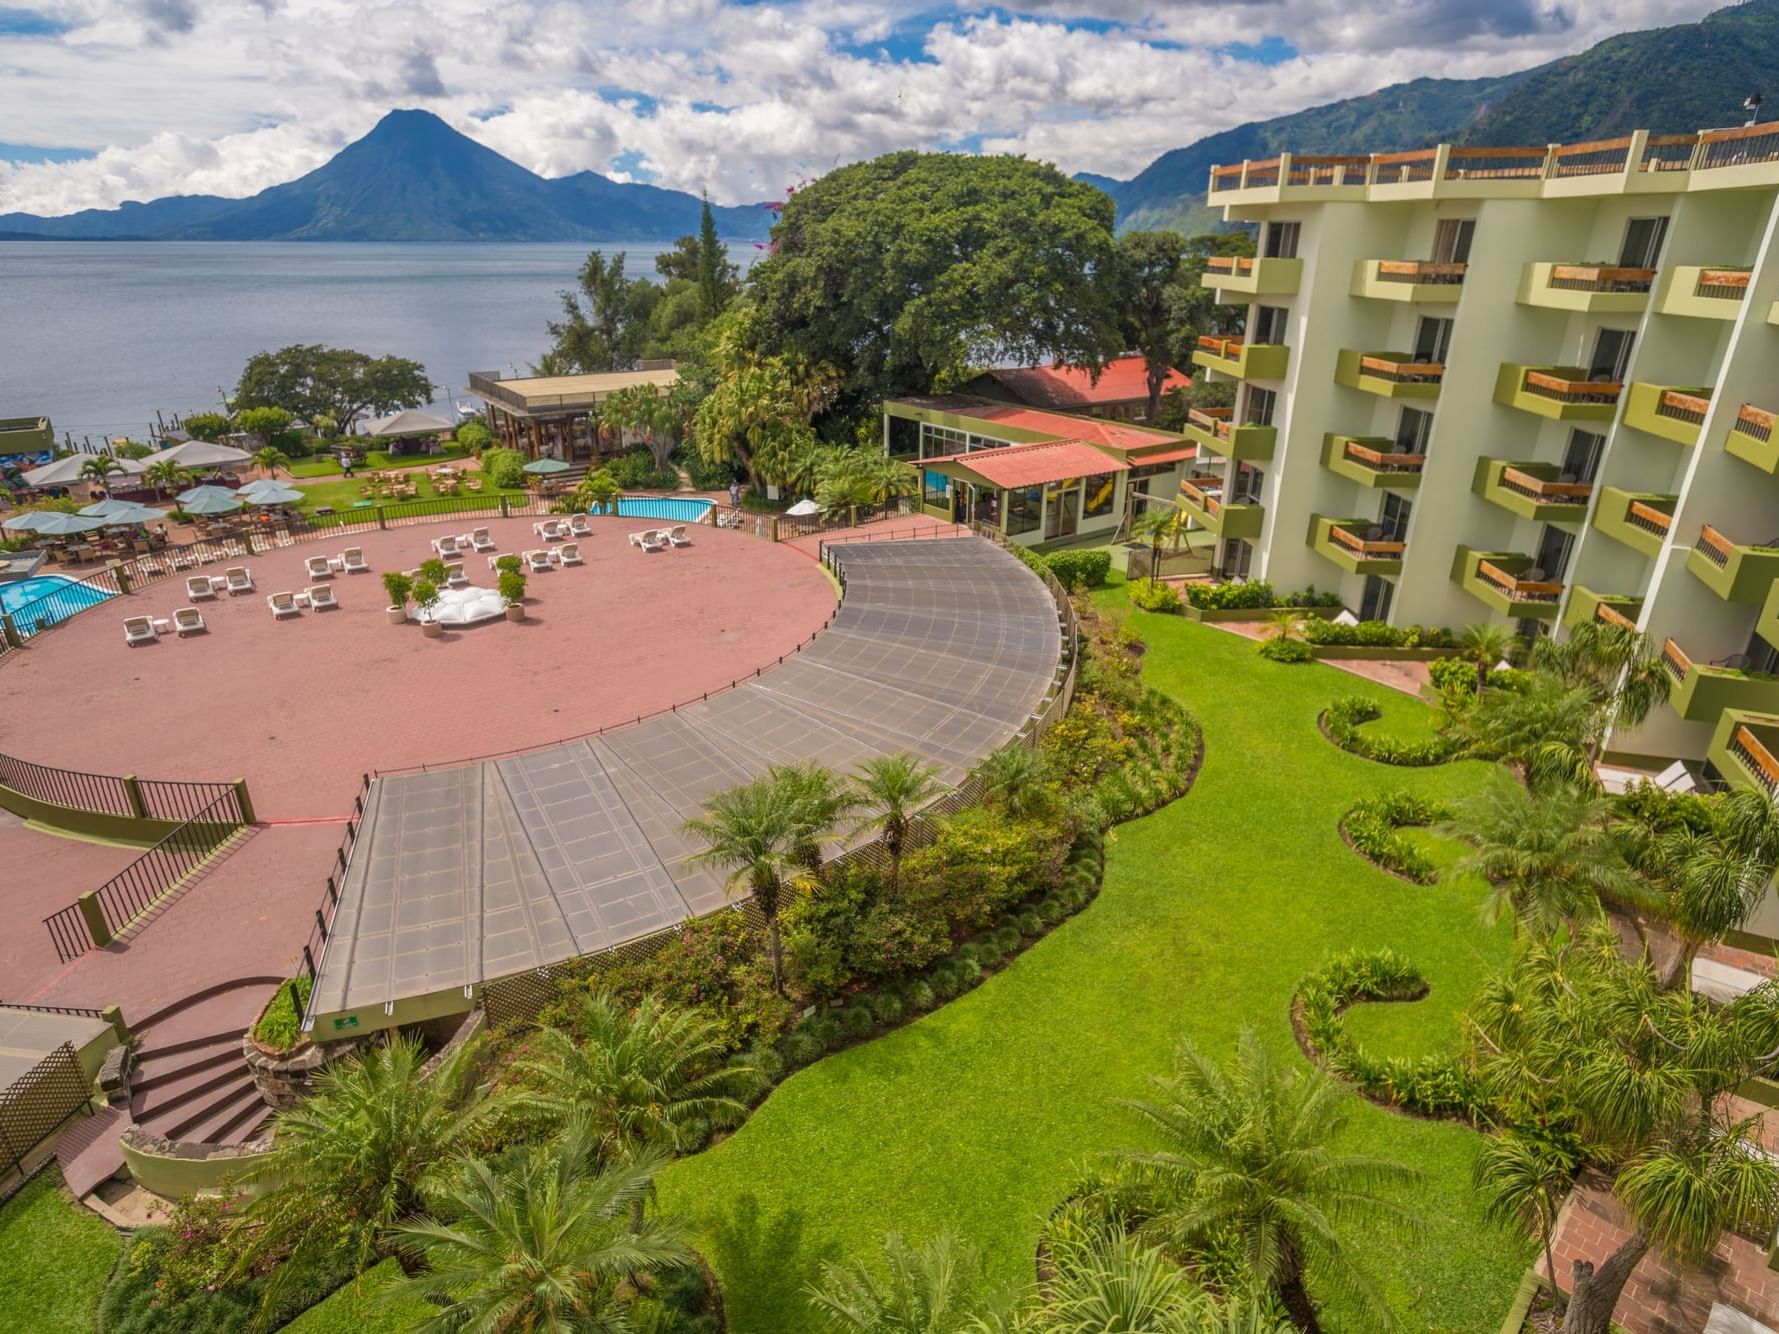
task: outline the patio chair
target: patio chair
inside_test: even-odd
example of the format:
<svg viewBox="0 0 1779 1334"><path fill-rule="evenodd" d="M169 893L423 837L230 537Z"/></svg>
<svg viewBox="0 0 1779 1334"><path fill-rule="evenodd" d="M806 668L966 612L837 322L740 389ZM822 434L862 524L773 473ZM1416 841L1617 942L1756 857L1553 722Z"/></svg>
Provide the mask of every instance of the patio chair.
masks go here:
<svg viewBox="0 0 1779 1334"><path fill-rule="evenodd" d="M361 548L353 547L345 549L340 558L342 571L348 574L366 572L370 572L370 567L366 562Z"/></svg>
<svg viewBox="0 0 1779 1334"><path fill-rule="evenodd" d="M202 576L191 576L186 579L186 589L188 597L194 600L213 599L219 595L208 577Z"/></svg>
<svg viewBox="0 0 1779 1334"><path fill-rule="evenodd" d="M251 573L246 567L227 567L224 572L225 586L230 595L253 592L255 587Z"/></svg>
<svg viewBox="0 0 1779 1334"><path fill-rule="evenodd" d="M175 609L172 615L173 628L180 638L189 634L206 632L207 628L204 618L198 609L192 605Z"/></svg>
<svg viewBox="0 0 1779 1334"><path fill-rule="evenodd" d="M523 558L529 571L536 573L547 572L552 568L551 553L547 550L536 549L523 552Z"/></svg>
<svg viewBox="0 0 1779 1334"><path fill-rule="evenodd" d="M150 618L145 616L133 616L124 618L125 640L127 646L134 647L144 643L154 642L157 637Z"/></svg>
<svg viewBox="0 0 1779 1334"><path fill-rule="evenodd" d="M558 520L546 520L533 525L534 534L546 541L558 541L563 539L566 534L562 522Z"/></svg>
<svg viewBox="0 0 1779 1334"><path fill-rule="evenodd" d="M572 565L578 566L585 564L585 560L580 554L578 548L578 542L568 542L557 548L555 553L558 563L564 567Z"/></svg>
<svg viewBox="0 0 1779 1334"><path fill-rule="evenodd" d="M308 578L312 581L333 578L334 571L326 556L315 556L305 559L305 570Z"/></svg>
<svg viewBox="0 0 1779 1334"><path fill-rule="evenodd" d="M462 562L448 563L446 584L450 587L462 587L468 585L469 580L463 569Z"/></svg>
<svg viewBox="0 0 1779 1334"><path fill-rule="evenodd" d="M301 614L293 593L286 591L268 595L267 603L275 619Z"/></svg>
<svg viewBox="0 0 1779 1334"><path fill-rule="evenodd" d="M469 536L469 544L476 552L488 552L496 549L496 544L490 535L488 527L481 527L473 530Z"/></svg>
<svg viewBox="0 0 1779 1334"><path fill-rule="evenodd" d="M333 586L325 584L311 585L306 590L311 610L339 609L340 605L337 600Z"/></svg>
<svg viewBox="0 0 1779 1334"><path fill-rule="evenodd" d="M590 523L585 514L576 513L569 518L567 526L571 534L576 537L592 537L592 531Z"/></svg>
<svg viewBox="0 0 1779 1334"><path fill-rule="evenodd" d="M683 547L691 545L691 541L687 533L687 525L676 525L667 531L668 538L672 546Z"/></svg>
<svg viewBox="0 0 1779 1334"><path fill-rule="evenodd" d="M430 544L432 548L439 557L448 559L460 555L457 536L448 535L444 537L432 539Z"/></svg>
<svg viewBox="0 0 1779 1334"><path fill-rule="evenodd" d="M629 534L630 544L639 547L645 551L659 551L665 549L665 542L661 530L651 529Z"/></svg>

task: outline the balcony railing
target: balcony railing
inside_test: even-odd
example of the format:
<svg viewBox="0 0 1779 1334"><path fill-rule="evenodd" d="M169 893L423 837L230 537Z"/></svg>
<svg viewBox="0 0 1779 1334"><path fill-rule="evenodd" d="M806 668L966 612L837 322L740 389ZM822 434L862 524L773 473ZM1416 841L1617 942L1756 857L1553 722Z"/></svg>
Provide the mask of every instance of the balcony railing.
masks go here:
<svg viewBox="0 0 1779 1334"><path fill-rule="evenodd" d="M1720 568L1726 569L1734 555L1735 544L1712 526L1706 524L1701 526L1701 531L1695 543L1695 548L1701 556Z"/></svg>
<svg viewBox="0 0 1779 1334"><path fill-rule="evenodd" d="M1636 621L1609 603L1602 601L1596 605L1594 619L1599 622L1634 632L1637 628Z"/></svg>
<svg viewBox="0 0 1779 1334"><path fill-rule="evenodd" d="M1227 407L1212 407L1210 408L1193 408L1188 411L1188 422L1207 433L1226 440L1232 427L1233 408Z"/></svg>
<svg viewBox="0 0 1779 1334"><path fill-rule="evenodd" d="M1623 383L1572 378L1529 369L1525 374L1523 388L1525 393L1567 404L1616 404L1623 390Z"/></svg>
<svg viewBox="0 0 1779 1334"><path fill-rule="evenodd" d="M1683 683L1692 669L1693 663L1672 637L1664 640L1662 651L1662 662L1668 673L1678 683Z"/></svg>
<svg viewBox="0 0 1779 1334"><path fill-rule="evenodd" d="M1180 483L1180 491L1190 500L1213 517L1221 511L1224 480L1211 474L1189 476Z"/></svg>
<svg viewBox="0 0 1779 1334"><path fill-rule="evenodd" d="M1732 731L1728 747L1730 754L1740 761L1750 774L1771 797L1779 790L1779 759L1747 725L1737 724Z"/></svg>
<svg viewBox="0 0 1779 1334"><path fill-rule="evenodd" d="M1197 347L1221 358L1238 358L1244 346L1244 336L1199 335L1196 340Z"/></svg>
<svg viewBox="0 0 1779 1334"><path fill-rule="evenodd" d="M1366 467L1385 472L1420 473L1424 467L1427 456L1423 453L1395 453L1366 446L1349 439L1342 450L1342 456Z"/></svg>
<svg viewBox="0 0 1779 1334"><path fill-rule="evenodd" d="M1725 267L1721 268L1704 268L1699 271L1693 294L1698 297L1739 301L1745 298L1751 279L1751 272L1748 268Z"/></svg>
<svg viewBox="0 0 1779 1334"><path fill-rule="evenodd" d="M1560 264L1552 267L1549 286L1555 289L1601 293L1649 293L1657 272L1652 268L1575 264Z"/></svg>
<svg viewBox="0 0 1779 1334"><path fill-rule="evenodd" d="M1758 408L1751 404L1743 404L1739 412L1735 430L1751 438L1764 443L1771 442L1775 413Z"/></svg>
<svg viewBox="0 0 1779 1334"><path fill-rule="evenodd" d="M1438 149L1423 149L1372 155L1372 179L1378 184L1414 183L1434 180Z"/></svg>
<svg viewBox="0 0 1779 1334"><path fill-rule="evenodd" d="M1672 515L1642 501L1631 501L1626 508L1625 519L1628 524L1663 538L1669 533L1673 519Z"/></svg>
<svg viewBox="0 0 1779 1334"><path fill-rule="evenodd" d="M1539 179L1545 175L1547 159L1550 153L1548 146L1532 147L1454 147L1448 150L1445 180L1507 179L1512 180Z"/></svg>
<svg viewBox="0 0 1779 1334"><path fill-rule="evenodd" d="M1405 542L1398 540L1374 539L1360 535L1342 525L1336 524L1329 527L1329 535L1332 540L1358 555L1369 558L1382 558L1399 557L1405 552Z"/></svg>
<svg viewBox="0 0 1779 1334"><path fill-rule="evenodd" d="M1677 390L1664 390L1657 399L1654 410L1656 415L1696 426L1702 424L1710 406L1710 398Z"/></svg>
<svg viewBox="0 0 1779 1334"><path fill-rule="evenodd" d="M1476 571L1478 576L1516 602L1556 602L1561 596L1564 586L1559 582L1524 579L1488 560L1478 561Z"/></svg>
<svg viewBox="0 0 1779 1334"><path fill-rule="evenodd" d="M1207 257L1205 267L1207 271L1238 276L1248 276L1253 273L1257 257L1249 256L1225 256L1219 255Z"/></svg>
<svg viewBox="0 0 1779 1334"><path fill-rule="evenodd" d="M1396 383L1413 384L1437 384L1441 382L1445 368L1441 363L1403 361L1385 357L1362 354L1359 359L1360 373Z"/></svg>
<svg viewBox="0 0 1779 1334"><path fill-rule="evenodd" d="M1567 177L1618 173L1623 171L1627 165L1631 140L1630 136L1558 146L1551 154L1550 176Z"/></svg>
<svg viewBox="0 0 1779 1334"><path fill-rule="evenodd" d="M1516 468L1506 467L1500 473L1499 484L1505 489L1539 502L1576 503L1586 500L1592 493L1592 483L1556 481L1538 477Z"/></svg>
<svg viewBox="0 0 1779 1334"><path fill-rule="evenodd" d="M1468 264L1453 262L1380 260L1375 264L1378 280L1409 284L1454 285L1462 283Z"/></svg>

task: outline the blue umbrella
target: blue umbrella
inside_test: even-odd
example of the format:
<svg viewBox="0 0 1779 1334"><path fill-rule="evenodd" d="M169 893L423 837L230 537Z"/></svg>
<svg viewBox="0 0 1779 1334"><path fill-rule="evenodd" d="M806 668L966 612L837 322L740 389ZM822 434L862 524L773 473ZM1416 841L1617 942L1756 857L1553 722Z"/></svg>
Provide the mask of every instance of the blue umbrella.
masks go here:
<svg viewBox="0 0 1779 1334"><path fill-rule="evenodd" d="M182 506L187 513L198 515L217 515L234 512L242 508L242 501L232 493L223 488L212 488L221 494L200 496L190 501L182 501Z"/></svg>
<svg viewBox="0 0 1779 1334"><path fill-rule="evenodd" d="M235 500L235 492L229 488L208 484L197 486L180 493L177 498L181 505L189 509L191 502L217 498Z"/></svg>
<svg viewBox="0 0 1779 1334"><path fill-rule="evenodd" d="M0 528L15 531L33 531L46 535L67 535L89 532L106 526L106 520L97 517L53 511L30 511L7 519L0 524Z"/></svg>

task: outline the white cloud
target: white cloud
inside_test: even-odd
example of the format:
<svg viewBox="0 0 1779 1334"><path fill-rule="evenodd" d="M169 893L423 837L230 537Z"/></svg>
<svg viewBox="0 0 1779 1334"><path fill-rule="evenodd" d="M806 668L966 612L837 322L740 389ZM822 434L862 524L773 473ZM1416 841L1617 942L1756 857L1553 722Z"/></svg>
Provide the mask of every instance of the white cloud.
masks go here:
<svg viewBox="0 0 1779 1334"><path fill-rule="evenodd" d="M1697 19L1710 0L1378 0L1362 8L1339 0L1026 0L1008 8L938 16L917 0L868 5L847 0L744 4L729 0L659 0L641 7L603 0L152 0L46 0L37 10L64 30L55 35L0 37L0 140L98 150L89 161L0 165L0 209L56 213L175 193L249 194L316 166L392 106L425 105L494 149L547 174L619 169L735 203L779 196L786 184L891 148L973 143L1053 160L1065 169L1129 176L1161 152L1211 132L1423 75L1471 76L1504 72L1583 47L1614 31ZM1269 37L1289 39L1300 55L1274 67L1234 59L1220 50Z"/></svg>

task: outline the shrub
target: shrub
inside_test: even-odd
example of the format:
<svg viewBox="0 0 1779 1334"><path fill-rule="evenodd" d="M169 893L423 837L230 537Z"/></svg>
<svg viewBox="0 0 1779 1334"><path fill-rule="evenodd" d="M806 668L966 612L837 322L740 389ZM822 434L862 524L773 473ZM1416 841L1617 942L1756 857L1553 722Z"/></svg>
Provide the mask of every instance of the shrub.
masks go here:
<svg viewBox="0 0 1779 1334"><path fill-rule="evenodd" d="M1301 640L1274 637L1263 641L1258 648L1259 655L1272 661L1289 664L1309 662L1314 658L1309 644Z"/></svg>
<svg viewBox="0 0 1779 1334"><path fill-rule="evenodd" d="M794 1070L809 1065L822 1056L825 1050L824 1045L807 1034L795 1033L784 1039L780 1046L784 1064L787 1069Z"/></svg>
<svg viewBox="0 0 1779 1334"><path fill-rule="evenodd" d="M1198 583L1186 585L1186 597L1194 608L1209 610L1224 610L1268 608L1278 605L1271 581L1262 579L1243 582Z"/></svg>
<svg viewBox="0 0 1779 1334"><path fill-rule="evenodd" d="M1047 731L1041 744L1049 763L1050 772L1067 786L1086 786L1129 759L1131 742L1119 735L1106 711L1088 706L1087 700L1070 710Z"/></svg>
<svg viewBox="0 0 1779 1334"><path fill-rule="evenodd" d="M684 468L694 487L699 490L725 490L738 476L737 470L728 462L708 462L695 448L683 447L674 452L673 461Z"/></svg>
<svg viewBox="0 0 1779 1334"><path fill-rule="evenodd" d="M1024 938L1035 939L1044 933L1045 922L1035 908L1028 908L1015 916L1013 920Z"/></svg>
<svg viewBox="0 0 1779 1334"><path fill-rule="evenodd" d="M1042 556L1043 561L1067 589L1078 589L1102 586L1107 579L1111 564L1111 553L1105 550L1065 550Z"/></svg>
<svg viewBox="0 0 1779 1334"><path fill-rule="evenodd" d="M676 490L679 484L678 471L671 466L659 469L655 467L652 452L646 447L636 447L613 457L602 466L626 490L637 489Z"/></svg>
<svg viewBox="0 0 1779 1334"><path fill-rule="evenodd" d="M934 970L928 980L935 995L940 1001L948 1001L961 994L968 985L965 970L955 958Z"/></svg>
<svg viewBox="0 0 1779 1334"><path fill-rule="evenodd" d="M863 1039L871 1034L876 1026L876 1021L871 1010L863 999L850 1003L838 1012L841 1035L848 1040Z"/></svg>
<svg viewBox="0 0 1779 1334"><path fill-rule="evenodd" d="M527 479L523 470L525 458L519 451L503 447L483 448L480 458L482 475L494 487L505 490L524 488Z"/></svg>
<svg viewBox="0 0 1779 1334"><path fill-rule="evenodd" d="M1434 687L1442 693L1474 693L1477 680L1477 669L1474 663L1458 658L1441 658L1428 663L1429 678Z"/></svg>
<svg viewBox="0 0 1779 1334"><path fill-rule="evenodd" d="M937 1002L937 996L934 988L928 981L917 979L909 984L905 996L906 1007L911 1015L931 1010Z"/></svg>
<svg viewBox="0 0 1779 1334"><path fill-rule="evenodd" d="M1147 579L1139 579L1129 582L1128 591L1131 602L1139 608L1146 611L1167 613L1176 612L1181 609L1180 595L1172 586Z"/></svg>
<svg viewBox="0 0 1779 1334"><path fill-rule="evenodd" d="M885 1027L895 1024L903 1017L904 1007L902 999L893 991L885 990L872 995L868 1001L870 1013L878 1026Z"/></svg>
<svg viewBox="0 0 1779 1334"><path fill-rule="evenodd" d="M381 578L391 607L405 607L412 595L414 581L404 571L385 571Z"/></svg>
<svg viewBox="0 0 1779 1334"><path fill-rule="evenodd" d="M281 986L268 1003L254 1027L253 1036L260 1045L272 1051L287 1051L296 1046L301 1036L302 1007L306 1006L313 986L312 979L302 974L294 982L299 997L293 1005L290 983Z"/></svg>
<svg viewBox="0 0 1779 1334"><path fill-rule="evenodd" d="M473 455L482 454L492 443L494 438L493 433L483 421L471 420L460 423L455 429L454 436L456 444Z"/></svg>
<svg viewBox="0 0 1779 1334"><path fill-rule="evenodd" d="M1427 826L1450 817L1451 811L1446 804L1404 790L1362 800L1347 811L1339 823L1343 833L1357 850L1372 861L1417 883L1432 883L1437 869L1434 861L1420 846L1399 831L1406 826Z"/></svg>
<svg viewBox="0 0 1779 1334"><path fill-rule="evenodd" d="M509 607L522 605L525 597L527 582L526 576L522 572L502 570L497 574L497 590L504 604Z"/></svg>
<svg viewBox="0 0 1779 1334"><path fill-rule="evenodd" d="M1020 925L1015 921L1011 921L996 929L987 939L991 956L985 962L990 965L997 964L1018 952L1023 943L1025 936Z"/></svg>
<svg viewBox="0 0 1779 1334"><path fill-rule="evenodd" d="M1048 890L1058 882L1069 849L1065 831L1044 820L1014 820L994 808L972 807L940 823L934 843L903 859L903 898L926 898L940 905L953 931L974 932L988 928L1010 906L1033 893Z"/></svg>
<svg viewBox="0 0 1779 1334"><path fill-rule="evenodd" d="M876 900L858 919L848 941L843 958L853 977L872 981L895 980L922 969L952 949L945 904L932 894L905 893Z"/></svg>
<svg viewBox="0 0 1779 1334"><path fill-rule="evenodd" d="M1394 627L1381 620L1368 620L1349 625L1330 620L1312 619L1304 624L1302 634L1309 643L1321 645L1414 648L1450 648L1455 646L1455 638L1449 628L1416 626Z"/></svg>
<svg viewBox="0 0 1779 1334"><path fill-rule="evenodd" d="M1457 745L1446 737L1437 735L1414 741L1367 734L1359 730L1361 725L1381 717L1381 708L1370 699L1356 695L1341 698L1330 704L1322 718L1326 734L1341 749L1377 762L1408 767L1421 767L1447 762L1455 752Z"/></svg>

